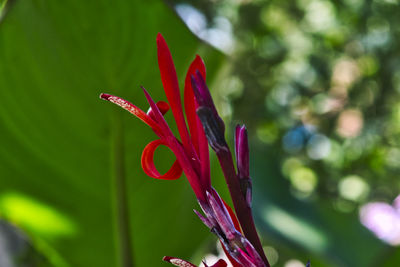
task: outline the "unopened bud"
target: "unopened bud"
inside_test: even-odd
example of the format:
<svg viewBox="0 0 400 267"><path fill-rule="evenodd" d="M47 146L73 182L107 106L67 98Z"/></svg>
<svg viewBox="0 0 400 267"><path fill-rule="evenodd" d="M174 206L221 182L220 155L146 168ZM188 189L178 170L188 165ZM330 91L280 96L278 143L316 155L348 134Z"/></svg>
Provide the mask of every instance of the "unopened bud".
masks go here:
<svg viewBox="0 0 400 267"><path fill-rule="evenodd" d="M237 125L235 133L235 152L237 164L238 174L239 178L243 179L247 179L249 176L249 151L248 142L247 131L244 125L242 126Z"/></svg>
<svg viewBox="0 0 400 267"><path fill-rule="evenodd" d="M235 153L237 165L239 183L240 183L242 193L246 200L248 206L251 207L252 197L252 182L249 173L249 151L247 131L244 125L243 126L237 125L235 133Z"/></svg>
<svg viewBox="0 0 400 267"><path fill-rule="evenodd" d="M221 229L228 240L231 240L235 238L237 230L235 228L228 212L223 204L222 200L221 200L218 195L214 190L215 194L210 194L212 193L207 192L207 198L211 207L214 212L216 220Z"/></svg>
<svg viewBox="0 0 400 267"><path fill-rule="evenodd" d="M227 144L225 140L224 133L224 129L223 129L218 121L219 118L215 117L212 112L210 108L202 106L201 106L196 111L199 118L203 126L206 137L209 143L213 150L217 151L226 148Z"/></svg>
<svg viewBox="0 0 400 267"><path fill-rule="evenodd" d="M211 95L207 86L200 72L196 70L196 75L191 75L191 80L192 86L198 107L196 111L205 131L205 134L211 147L216 151L222 149L226 149L227 145L224 137L225 127L223 121L218 114L212 99Z"/></svg>

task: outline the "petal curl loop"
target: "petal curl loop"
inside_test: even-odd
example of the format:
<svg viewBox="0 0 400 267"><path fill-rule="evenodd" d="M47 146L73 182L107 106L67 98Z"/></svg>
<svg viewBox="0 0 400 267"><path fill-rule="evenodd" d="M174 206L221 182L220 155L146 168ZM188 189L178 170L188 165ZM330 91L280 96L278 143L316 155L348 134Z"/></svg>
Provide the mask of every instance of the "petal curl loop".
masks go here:
<svg viewBox="0 0 400 267"><path fill-rule="evenodd" d="M156 168L154 162L154 155L155 151L159 145L164 145L168 147L164 140L159 139L151 142L145 147L142 153L141 161L142 167L145 173L152 178L168 180L174 180L180 177L182 173L182 169L178 161L176 159L171 167L165 174L161 175Z"/></svg>

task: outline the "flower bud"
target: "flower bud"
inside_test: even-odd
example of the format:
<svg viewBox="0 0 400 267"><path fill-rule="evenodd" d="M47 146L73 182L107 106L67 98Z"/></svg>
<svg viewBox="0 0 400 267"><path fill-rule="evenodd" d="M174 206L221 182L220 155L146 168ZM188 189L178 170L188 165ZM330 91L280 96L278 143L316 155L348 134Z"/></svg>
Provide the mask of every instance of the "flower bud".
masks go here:
<svg viewBox="0 0 400 267"><path fill-rule="evenodd" d="M249 174L249 151L247 131L244 125L243 126L237 125L235 133L235 153L237 165L238 175L239 181L241 188L242 193L246 200L248 206L251 207L252 195L252 181Z"/></svg>
<svg viewBox="0 0 400 267"><path fill-rule="evenodd" d="M227 146L224 135L225 130L225 126L222 120L219 116L216 109L212 99L208 88L202 76L198 70L196 74L191 77L192 86L198 105L196 112L203 126L206 136L211 147L216 151L223 149L226 149Z"/></svg>

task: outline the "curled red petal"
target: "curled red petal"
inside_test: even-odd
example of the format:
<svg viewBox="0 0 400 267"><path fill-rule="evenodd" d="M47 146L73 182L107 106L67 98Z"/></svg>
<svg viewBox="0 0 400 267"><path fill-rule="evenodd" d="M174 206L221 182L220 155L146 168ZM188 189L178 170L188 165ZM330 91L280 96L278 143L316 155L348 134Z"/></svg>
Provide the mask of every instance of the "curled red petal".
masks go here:
<svg viewBox="0 0 400 267"><path fill-rule="evenodd" d="M147 145L143 151L141 161L142 167L145 173L149 176L153 178L159 179L172 180L178 179L181 175L182 173L182 169L180 165L177 160L175 161L171 167L165 174L161 175L157 170L154 163L154 153L157 148L159 145L163 145L167 146L164 142L163 140L159 139L151 142Z"/></svg>

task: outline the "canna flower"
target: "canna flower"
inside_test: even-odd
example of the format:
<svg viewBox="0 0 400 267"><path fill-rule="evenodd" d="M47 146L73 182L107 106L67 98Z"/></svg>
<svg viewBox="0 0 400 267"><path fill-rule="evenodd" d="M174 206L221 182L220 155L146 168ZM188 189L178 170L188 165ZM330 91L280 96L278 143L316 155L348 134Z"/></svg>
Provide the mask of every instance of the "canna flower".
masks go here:
<svg viewBox="0 0 400 267"><path fill-rule="evenodd" d="M155 102L146 90L142 87L146 98L149 103L150 107L147 113L131 103L119 97L107 94L101 94L100 97L122 107L140 119L146 124L151 127L154 133L160 138L151 142L144 148L141 159L142 168L146 174L152 178L170 180L178 179L181 175L184 172L197 198L202 201L206 201L206 191L210 190L211 186L208 144L202 127L197 117L195 109L196 105L191 86L190 79L191 75L197 70L205 77L206 73L204 64L201 58L197 55L189 68L186 79L184 92L185 104L185 114L188 122L190 133L187 128L182 107L179 87L175 69L169 49L163 37L160 33L157 38L159 68L164 89L167 97L168 103L163 101ZM168 171L164 174L160 174L155 167L153 158L155 150L160 144L167 147L176 155L176 160ZM170 109L172 111L181 140L175 137L163 116Z"/></svg>
<svg viewBox="0 0 400 267"><path fill-rule="evenodd" d="M133 104L119 97L107 94L101 94L100 98L107 100L125 109L140 119L151 128L158 138L147 145L142 152L141 163L143 170L148 176L158 179L172 180L180 178L183 171L195 194L204 215L197 211L195 212L201 220L219 239L229 259L234 266L255 267L269 266L267 261L260 257L259 253L241 232L241 228L234 212L222 199L211 185L209 153L208 144L216 151L223 150L230 153L224 138L224 123L218 115L205 82L206 72L203 60L197 55L189 68L185 79L184 94L184 110L183 110L179 87L175 68L170 51L162 35L158 33L157 40L158 62L162 82L168 103L163 101L155 102L147 91L142 88L150 107L147 113ZM251 182L248 173L248 159L247 136L243 127L237 130L236 153L238 160L238 174L233 170L233 178L239 177L243 190L238 194L244 194L245 199L250 199ZM155 150L160 144L168 147L177 158L167 173L161 174L156 169L153 158ZM179 134L179 139L172 132L163 115L171 109ZM165 257L164 260L179 266L196 266L188 262L177 258ZM221 260L212 266L217 267L226 266L226 262Z"/></svg>

